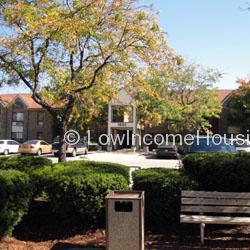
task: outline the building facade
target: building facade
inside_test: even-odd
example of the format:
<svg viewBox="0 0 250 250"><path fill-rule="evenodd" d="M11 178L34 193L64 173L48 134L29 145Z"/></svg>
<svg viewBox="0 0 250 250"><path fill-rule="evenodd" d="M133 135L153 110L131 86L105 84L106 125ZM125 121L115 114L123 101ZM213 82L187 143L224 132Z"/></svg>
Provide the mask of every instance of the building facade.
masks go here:
<svg viewBox="0 0 250 250"><path fill-rule="evenodd" d="M32 99L31 94L0 94L0 139L13 139L21 142L34 139L42 139L51 142L56 135L51 115ZM147 133L152 134L163 133L165 134L169 132L167 123L151 128L140 128L137 122L136 111L136 104L133 99L125 90L121 90L116 99L112 100L108 106L107 111L107 117L101 126L100 121L96 122L98 123L96 137L101 134L106 133L113 136L120 135L120 139L124 136L124 144L117 143L113 143L106 149L110 150L114 150L122 148L137 148L138 143L132 140L132 134L143 134ZM228 115L230 99L234 90L228 90L218 90L218 96L222 106L222 111L219 119L214 119L211 121L212 127L211 131L215 134L226 134L233 133L233 129L228 122Z"/></svg>
<svg viewBox="0 0 250 250"><path fill-rule="evenodd" d="M18 141L23 142L27 140L38 139L42 139L48 142L52 142L53 136L53 121L51 115L46 111L38 104L33 100L30 94L0 94L0 139L13 139Z"/></svg>
<svg viewBox="0 0 250 250"><path fill-rule="evenodd" d="M108 118L107 133L110 139L112 134L115 139L118 134L120 138L124 138L121 143L117 141L115 143L111 143L108 147L109 151L118 149L123 148L131 148L135 150L138 145L135 137L133 140L133 135L138 134L138 129L136 115L136 105L132 97L123 89L118 93L116 98L111 101L108 106Z"/></svg>
<svg viewBox="0 0 250 250"><path fill-rule="evenodd" d="M233 127L231 126L230 125L228 120L229 110L229 105L231 100L232 94L233 94L235 90L229 89L223 89L218 90L218 97L221 103L221 109L222 107L221 113L219 118L216 118L211 121L212 128L212 132L215 134L219 134L221 135L234 133L235 132Z"/></svg>

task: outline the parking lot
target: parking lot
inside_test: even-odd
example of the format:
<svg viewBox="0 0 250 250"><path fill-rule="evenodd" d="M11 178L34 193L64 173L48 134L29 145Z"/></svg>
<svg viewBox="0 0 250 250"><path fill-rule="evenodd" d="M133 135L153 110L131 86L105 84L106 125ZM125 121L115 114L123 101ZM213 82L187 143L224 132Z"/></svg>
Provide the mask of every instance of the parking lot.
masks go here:
<svg viewBox="0 0 250 250"><path fill-rule="evenodd" d="M109 162L117 163L125 165L132 167L136 167L149 168L155 167L172 168L179 168L181 163L181 160L157 159L155 153L147 153L147 154L139 152L124 152L120 151L110 152L104 152L100 151L102 152L91 152L86 156L84 158L91 160Z"/></svg>
<svg viewBox="0 0 250 250"><path fill-rule="evenodd" d="M181 161L179 160L165 159L157 159L155 154L154 152L146 153L141 152L119 151L110 152L102 151L92 151L85 155L79 155L75 157L67 157L67 161L82 160L89 160L103 162L109 162L121 164L132 167L151 168L159 167L168 168L176 168L178 169L181 165ZM58 158L51 155L42 155L42 157L45 157L52 160L53 164L58 162ZM1 155L1 157L6 157L2 155Z"/></svg>

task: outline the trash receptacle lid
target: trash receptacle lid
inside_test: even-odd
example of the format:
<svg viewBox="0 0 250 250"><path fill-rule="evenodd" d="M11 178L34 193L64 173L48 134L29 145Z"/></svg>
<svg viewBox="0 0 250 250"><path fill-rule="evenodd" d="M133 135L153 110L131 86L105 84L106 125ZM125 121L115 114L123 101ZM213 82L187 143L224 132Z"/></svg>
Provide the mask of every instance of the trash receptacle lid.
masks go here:
<svg viewBox="0 0 250 250"><path fill-rule="evenodd" d="M140 199L144 196L144 192L142 191L111 191L111 193L110 191L106 197L106 199L127 199L125 200L132 199Z"/></svg>

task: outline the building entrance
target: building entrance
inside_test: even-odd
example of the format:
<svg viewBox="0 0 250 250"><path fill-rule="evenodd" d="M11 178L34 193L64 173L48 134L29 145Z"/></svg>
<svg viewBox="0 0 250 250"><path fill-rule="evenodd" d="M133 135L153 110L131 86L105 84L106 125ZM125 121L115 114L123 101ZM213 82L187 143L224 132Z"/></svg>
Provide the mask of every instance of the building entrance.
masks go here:
<svg viewBox="0 0 250 250"><path fill-rule="evenodd" d="M133 144L132 137L132 130L120 129L113 129L112 138L113 136L113 147L112 145L113 150L117 150L121 149L132 148Z"/></svg>

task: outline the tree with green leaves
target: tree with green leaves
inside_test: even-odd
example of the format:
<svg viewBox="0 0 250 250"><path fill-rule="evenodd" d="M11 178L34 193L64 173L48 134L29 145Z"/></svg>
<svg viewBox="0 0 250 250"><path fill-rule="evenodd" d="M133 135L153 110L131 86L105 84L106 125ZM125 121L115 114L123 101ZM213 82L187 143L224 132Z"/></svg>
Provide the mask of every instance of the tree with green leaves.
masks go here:
<svg viewBox="0 0 250 250"><path fill-rule="evenodd" d="M146 75L144 79L139 79L143 83L144 91L139 91L137 97L139 110L140 120L142 124L150 126L154 125L165 124L171 132L186 133L194 132L198 129L205 131L211 127L209 120L213 117L219 117L221 110L221 103L219 102L217 90L213 88L213 84L221 77L220 73L211 69L205 69L201 66L184 63L180 63L170 67L165 67L160 71Z"/></svg>
<svg viewBox="0 0 250 250"><path fill-rule="evenodd" d="M130 85L133 79L132 75L139 74L146 69L152 68L157 69L159 64L168 64L174 57L165 40L164 35L159 28L155 16L151 10L140 7L135 0L112 1L102 0L36 0L26 1L0 0L0 17L1 25L5 33L1 31L0 40L0 68L3 81L12 84L23 84L31 91L33 99L51 114L60 133L60 146L59 161L66 161L66 148L63 137L68 128L71 121L75 119L83 119L84 123L96 113L95 102L108 102L113 95L122 87Z"/></svg>

